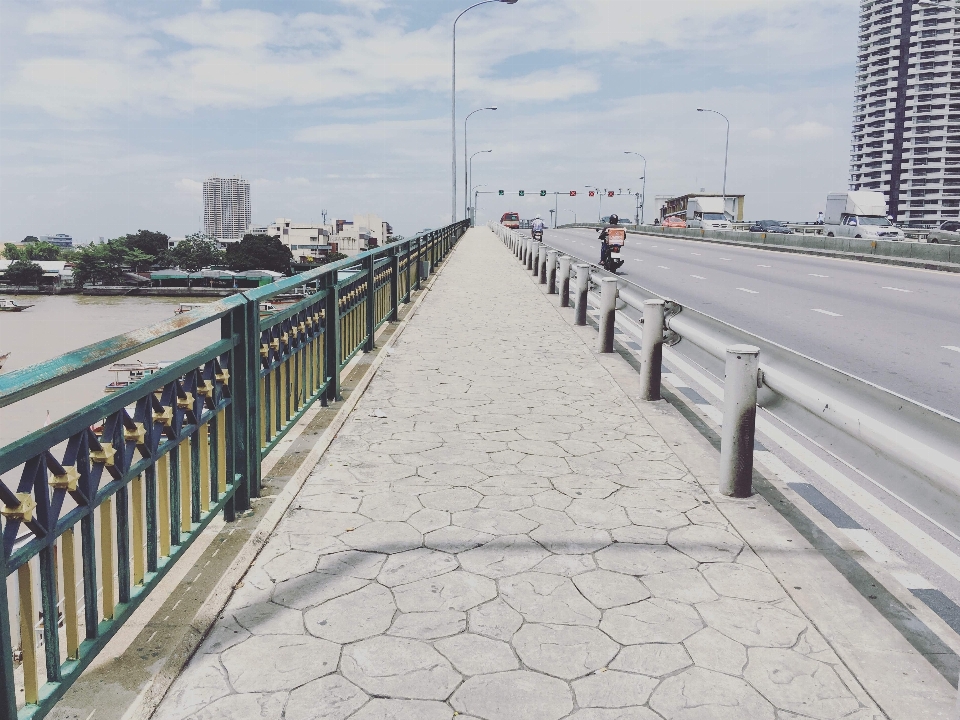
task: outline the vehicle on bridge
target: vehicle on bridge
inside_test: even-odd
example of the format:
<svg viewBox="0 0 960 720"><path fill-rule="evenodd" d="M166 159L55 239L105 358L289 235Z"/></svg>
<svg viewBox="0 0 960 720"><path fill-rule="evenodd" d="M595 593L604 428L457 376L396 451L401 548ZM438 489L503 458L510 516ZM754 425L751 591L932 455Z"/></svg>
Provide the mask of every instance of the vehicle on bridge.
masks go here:
<svg viewBox="0 0 960 720"><path fill-rule="evenodd" d="M669 228L678 228L683 229L687 228L687 222L685 216L682 214L677 214L664 217L661 223L662 227Z"/></svg>
<svg viewBox="0 0 960 720"><path fill-rule="evenodd" d="M794 232L784 221L768 220L760 220L753 223L748 230L751 232L785 234L794 234Z"/></svg>
<svg viewBox="0 0 960 720"><path fill-rule="evenodd" d="M518 212L507 212L502 215L500 222L505 227L516 230L520 229L520 218Z"/></svg>
<svg viewBox="0 0 960 720"><path fill-rule="evenodd" d="M725 200L721 197L693 197L688 199L686 211L686 227L692 228L721 231L730 230L732 226L728 217L725 212Z"/></svg>
<svg viewBox="0 0 960 720"><path fill-rule="evenodd" d="M927 237L927 243L944 244L960 244L960 222L956 221L945 221L940 225L938 229L930 231Z"/></svg>
<svg viewBox="0 0 960 720"><path fill-rule="evenodd" d="M827 199L823 231L828 237L844 237L898 241L904 240L904 233L895 227L886 215L886 201L883 193L872 191L852 191L841 193L833 193L828 195Z"/></svg>

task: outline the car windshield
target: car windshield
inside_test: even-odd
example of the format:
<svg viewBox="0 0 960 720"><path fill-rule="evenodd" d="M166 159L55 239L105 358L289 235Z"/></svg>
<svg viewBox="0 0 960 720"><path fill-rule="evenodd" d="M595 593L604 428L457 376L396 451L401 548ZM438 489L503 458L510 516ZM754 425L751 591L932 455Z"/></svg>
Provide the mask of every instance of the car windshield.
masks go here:
<svg viewBox="0 0 960 720"><path fill-rule="evenodd" d="M721 213L704 213L702 217L706 220L722 221L726 219L725 215Z"/></svg>
<svg viewBox="0 0 960 720"><path fill-rule="evenodd" d="M886 217L872 216L858 216L859 225L868 225L888 227L891 226L891 222Z"/></svg>
<svg viewBox="0 0 960 720"><path fill-rule="evenodd" d="M519 215L514 213L509 214L505 215L505 220L512 221L518 221L519 219Z"/></svg>

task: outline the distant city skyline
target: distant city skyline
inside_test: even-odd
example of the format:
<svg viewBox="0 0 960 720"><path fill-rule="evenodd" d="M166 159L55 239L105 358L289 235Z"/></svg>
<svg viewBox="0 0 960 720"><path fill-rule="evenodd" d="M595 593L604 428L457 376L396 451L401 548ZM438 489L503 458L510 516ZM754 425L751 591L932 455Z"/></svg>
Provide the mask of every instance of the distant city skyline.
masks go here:
<svg viewBox="0 0 960 720"><path fill-rule="evenodd" d="M239 175L230 178L214 177L207 178L203 184L204 232L207 236L223 241L240 241L252 225L250 184Z"/></svg>

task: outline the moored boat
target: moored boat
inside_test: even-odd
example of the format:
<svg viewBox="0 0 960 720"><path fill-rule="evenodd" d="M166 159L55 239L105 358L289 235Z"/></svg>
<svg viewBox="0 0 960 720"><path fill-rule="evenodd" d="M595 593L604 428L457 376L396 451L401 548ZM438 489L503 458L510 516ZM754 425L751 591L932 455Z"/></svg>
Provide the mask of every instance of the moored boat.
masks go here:
<svg viewBox="0 0 960 720"><path fill-rule="evenodd" d="M107 384L105 388L105 393L112 393L130 386L144 378L146 376L152 374L161 369L161 363L145 363L141 361L136 361L132 362L122 362L111 365L107 370L115 374L114 380Z"/></svg>
<svg viewBox="0 0 960 720"><path fill-rule="evenodd" d="M22 305L11 299L4 298L0 298L0 311L11 312L20 312L34 306L32 305Z"/></svg>

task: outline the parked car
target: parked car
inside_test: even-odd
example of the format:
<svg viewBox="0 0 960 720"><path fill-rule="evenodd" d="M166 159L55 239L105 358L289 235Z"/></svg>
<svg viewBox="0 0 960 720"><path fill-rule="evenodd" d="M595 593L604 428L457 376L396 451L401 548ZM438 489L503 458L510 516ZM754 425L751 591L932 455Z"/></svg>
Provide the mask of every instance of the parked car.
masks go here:
<svg viewBox="0 0 960 720"><path fill-rule="evenodd" d="M520 229L520 220L518 212L505 212L502 216L500 221L502 225L508 228L516 230Z"/></svg>
<svg viewBox="0 0 960 720"><path fill-rule="evenodd" d="M960 221L946 221L941 224L939 228L931 231L927 237L927 243L944 244L960 244Z"/></svg>
<svg viewBox="0 0 960 720"><path fill-rule="evenodd" d="M687 228L687 223L685 217L682 215L671 215L664 218L661 223L662 227L671 228Z"/></svg>
<svg viewBox="0 0 960 720"><path fill-rule="evenodd" d="M793 234L794 232L791 228L787 227L786 223L782 221L770 220L761 220L753 223L749 229L750 232L774 233L781 234Z"/></svg>

